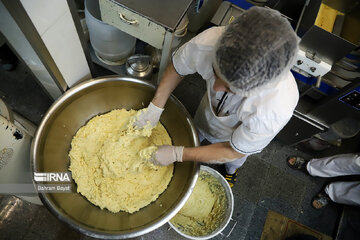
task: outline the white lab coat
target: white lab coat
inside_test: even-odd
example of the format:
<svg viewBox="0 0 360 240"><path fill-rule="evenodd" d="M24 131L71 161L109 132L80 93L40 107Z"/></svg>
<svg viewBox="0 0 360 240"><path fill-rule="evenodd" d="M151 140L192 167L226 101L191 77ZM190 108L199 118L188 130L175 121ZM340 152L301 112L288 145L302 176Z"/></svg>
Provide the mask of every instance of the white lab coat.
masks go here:
<svg viewBox="0 0 360 240"><path fill-rule="evenodd" d="M261 86L251 92L250 96L244 96L228 93L221 102L224 92L214 92L213 87L215 79L214 73L212 67L213 53L215 49L216 42L224 31L226 27L213 27L201 33L185 44L176 51L172 58L173 65L178 74L186 75L198 72L207 83L207 91L202 100L197 110L195 117L195 124L202 135L212 143L229 141L234 150L240 153L247 155L260 152L263 148L267 146L270 142L291 118L299 97L297 86L295 80L290 71L284 74L274 82ZM214 112L218 109L217 113Z"/></svg>
<svg viewBox="0 0 360 240"><path fill-rule="evenodd" d="M335 177L349 175L360 175L360 154L341 154L337 155L318 159L313 159L308 162L307 166L307 170L311 176L325 177ZM328 184L325 188L325 191L329 196L332 201L339 203L351 205L355 205L360 206L360 181L355 181L343 182L339 181Z"/></svg>

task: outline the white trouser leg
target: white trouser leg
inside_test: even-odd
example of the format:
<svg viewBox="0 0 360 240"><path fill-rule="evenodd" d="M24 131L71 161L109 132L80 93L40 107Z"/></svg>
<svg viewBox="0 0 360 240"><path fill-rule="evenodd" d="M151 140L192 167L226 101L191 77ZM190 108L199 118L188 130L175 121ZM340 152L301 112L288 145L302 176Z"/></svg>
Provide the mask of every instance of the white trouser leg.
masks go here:
<svg viewBox="0 0 360 240"><path fill-rule="evenodd" d="M235 160L234 161L225 163L225 167L228 174L234 174L237 168L241 167L245 162L248 156L246 154L245 156L239 159Z"/></svg>
<svg viewBox="0 0 360 240"><path fill-rule="evenodd" d="M317 159L313 159L307 163L307 170L311 176L327 177L334 177L338 176L351 175L360 174L360 154L341 154L333 156Z"/></svg>
<svg viewBox="0 0 360 240"><path fill-rule="evenodd" d="M360 206L360 182L334 182L326 186L325 191L329 196L331 200L337 203L352 205Z"/></svg>

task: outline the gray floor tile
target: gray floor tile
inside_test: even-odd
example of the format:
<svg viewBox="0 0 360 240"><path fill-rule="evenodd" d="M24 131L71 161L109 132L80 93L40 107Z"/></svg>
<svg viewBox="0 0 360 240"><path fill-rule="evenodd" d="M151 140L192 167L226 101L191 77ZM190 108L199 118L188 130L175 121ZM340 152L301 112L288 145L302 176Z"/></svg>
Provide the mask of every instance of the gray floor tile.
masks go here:
<svg viewBox="0 0 360 240"><path fill-rule="evenodd" d="M302 172L294 170L289 167L288 166L286 162L287 158L291 156L298 156L302 157L307 160L312 158L310 156L297 150L296 148L288 146L282 145L278 147L277 147L276 151L274 151L272 156L271 157L271 161L273 166L275 166L283 171L287 174L292 175L304 181L310 181L310 180L307 176L307 175Z"/></svg>
<svg viewBox="0 0 360 240"><path fill-rule="evenodd" d="M244 199L234 199L235 201L233 215L233 220L237 221L237 226L240 227L246 228L248 227L250 223L256 207L256 204L255 204Z"/></svg>
<svg viewBox="0 0 360 240"><path fill-rule="evenodd" d="M260 201L261 206L266 206L271 210L278 211L279 213L291 218L296 218L301 203L300 199L302 199L305 193L306 187L305 183L303 181L291 176L290 176L283 171L278 168L271 166L268 172L265 183L264 188L262 192L262 201Z"/></svg>
<svg viewBox="0 0 360 240"><path fill-rule="evenodd" d="M276 151L278 151L278 147L279 149L281 146L281 145L275 138L274 140L270 142L268 146L267 146L259 153L253 155L265 161L266 161L271 164L273 163L273 156Z"/></svg>
<svg viewBox="0 0 360 240"><path fill-rule="evenodd" d="M286 162L286 159L290 156L300 156L309 159L310 157L311 156L307 154L302 152L295 147L285 145L279 141L275 138L267 147L265 147L263 151L254 155L256 156L266 161L267 161L271 164L277 164Z"/></svg>
<svg viewBox="0 0 360 240"><path fill-rule="evenodd" d="M139 240L157 240L162 239L181 240L185 240L186 238L177 233L174 229L171 228L169 224L166 224L152 232L137 238L134 239Z"/></svg>
<svg viewBox="0 0 360 240"><path fill-rule="evenodd" d="M247 230L247 234L246 235L245 240L259 240L261 237L263 227L265 223L268 211L268 209L260 206L257 206L255 210L251 220L250 225Z"/></svg>
<svg viewBox="0 0 360 240"><path fill-rule="evenodd" d="M36 213L35 218L33 223L27 232L23 239L26 240L34 240L38 239L57 240L65 239L69 240L76 239L80 239L82 234L72 229L56 218L44 207L40 207Z"/></svg>
<svg viewBox="0 0 360 240"><path fill-rule="evenodd" d="M222 240L243 240L247 237L246 236L248 229L244 227L240 226L237 225L228 237L226 236L228 235L220 236L222 235L217 236L217 239Z"/></svg>
<svg viewBox="0 0 360 240"><path fill-rule="evenodd" d="M0 195L0 208L2 209L4 204L6 205L11 199L15 198L14 196L10 195Z"/></svg>
<svg viewBox="0 0 360 240"><path fill-rule="evenodd" d="M278 198L267 198L268 197L265 198L259 202L258 207L263 207L263 208L277 212L284 216L285 216L291 219L296 219L300 206L300 202L298 202L297 206L294 207L293 204L286 200Z"/></svg>
<svg viewBox="0 0 360 240"><path fill-rule="evenodd" d="M36 213L40 207L36 205L32 204L13 196L1 195L0 212L0 239L13 240L22 239L26 234L28 230L34 222L36 217Z"/></svg>
<svg viewBox="0 0 360 240"><path fill-rule="evenodd" d="M256 206L257 205L244 199L235 199L234 209L233 216L233 220L236 221L236 225L234 229L230 235L228 239L232 239L236 240L245 239L246 235L252 219ZM232 223L228 224L231 225Z"/></svg>
<svg viewBox="0 0 360 240"><path fill-rule="evenodd" d="M234 198L238 200L245 199L251 202L256 203L258 202L261 196L262 189L264 185L265 181L266 174L269 168L269 164L255 157L250 156L242 167L239 169L238 174L237 181L233 188Z"/></svg>
<svg viewBox="0 0 360 240"><path fill-rule="evenodd" d="M18 113L26 118L35 124L39 124L41 120L43 115L47 110L52 103L52 101L48 95L42 90L42 86L40 86L33 76L33 75L29 73L25 64L20 62L15 71L8 72L0 68L0 90L1 88L0 96L9 106L12 110Z"/></svg>
<svg viewBox="0 0 360 240"><path fill-rule="evenodd" d="M326 209L318 210L314 209L311 205L311 201L314 196L322 189L322 185L316 184L312 184L307 186L305 194L302 200L300 209L299 214L296 220L298 222L314 229L330 236L331 236L336 228L337 222L339 217L341 213L341 209L340 205L334 204L330 204Z"/></svg>

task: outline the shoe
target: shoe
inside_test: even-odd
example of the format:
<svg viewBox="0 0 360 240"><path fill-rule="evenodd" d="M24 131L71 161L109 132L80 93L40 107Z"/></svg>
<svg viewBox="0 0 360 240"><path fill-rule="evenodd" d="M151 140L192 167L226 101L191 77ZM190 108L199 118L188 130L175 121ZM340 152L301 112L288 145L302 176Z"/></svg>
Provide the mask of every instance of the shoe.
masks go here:
<svg viewBox="0 0 360 240"><path fill-rule="evenodd" d="M326 207L330 203L331 199L329 197L325 192L326 191L322 191L316 195L312 200L312 204L311 202L312 207L318 210L318 209L322 209Z"/></svg>
<svg viewBox="0 0 360 240"><path fill-rule="evenodd" d="M235 184L238 173L238 169L235 169L237 170L233 173L235 174L231 174L227 173L225 168L224 166L224 170L222 172L223 177L224 177L230 186L232 188L234 185Z"/></svg>
<svg viewBox="0 0 360 240"><path fill-rule="evenodd" d="M286 159L286 162L289 167L293 169L301 171L308 174L306 167L306 166L309 161L304 159L300 157L295 156L291 156ZM292 159L295 159L294 163L292 164L288 161Z"/></svg>

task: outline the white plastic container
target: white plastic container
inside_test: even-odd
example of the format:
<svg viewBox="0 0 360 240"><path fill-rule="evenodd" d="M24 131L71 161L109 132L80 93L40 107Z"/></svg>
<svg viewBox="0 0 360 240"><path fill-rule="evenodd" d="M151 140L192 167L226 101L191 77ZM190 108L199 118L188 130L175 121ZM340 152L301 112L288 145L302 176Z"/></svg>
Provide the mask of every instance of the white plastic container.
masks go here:
<svg viewBox="0 0 360 240"><path fill-rule="evenodd" d="M101 58L106 61L117 62L121 61L125 62L126 58L133 54L135 49L136 38L125 33L120 30L101 21L101 15L98 0L85 0L85 17L87 26L89 31L90 39L91 44L97 56Z"/></svg>

